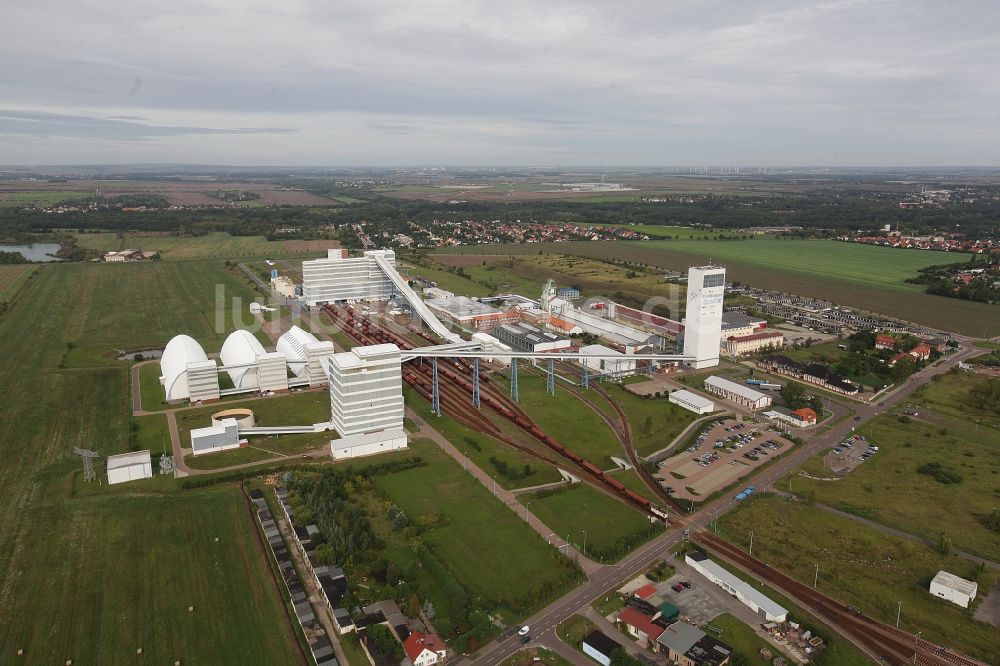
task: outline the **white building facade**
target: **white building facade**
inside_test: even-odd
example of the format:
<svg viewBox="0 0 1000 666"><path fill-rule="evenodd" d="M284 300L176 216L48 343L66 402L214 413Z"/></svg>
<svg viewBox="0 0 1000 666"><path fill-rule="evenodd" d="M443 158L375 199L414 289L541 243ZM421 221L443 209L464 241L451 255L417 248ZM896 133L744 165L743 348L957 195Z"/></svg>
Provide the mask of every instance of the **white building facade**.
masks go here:
<svg viewBox="0 0 1000 666"><path fill-rule="evenodd" d="M201 455L240 447L239 427L236 418L223 418L215 425L208 427L192 429L190 433L191 446L193 455Z"/></svg>
<svg viewBox="0 0 1000 666"><path fill-rule="evenodd" d="M714 266L689 267L688 277L686 318L684 324L684 355L694 357L689 363L695 369L713 367L719 364L723 303L725 288L725 268Z"/></svg>
<svg viewBox="0 0 1000 666"><path fill-rule="evenodd" d="M403 425L403 404L400 349L392 344L356 347L348 352L333 354L327 358L327 369L331 402L331 421L339 434L343 437L390 429L401 429Z"/></svg>
<svg viewBox="0 0 1000 666"><path fill-rule="evenodd" d="M724 378L712 375L705 379L704 386L706 391L737 403L753 410L765 408L772 404L772 397L754 390L748 387Z"/></svg>
<svg viewBox="0 0 1000 666"><path fill-rule="evenodd" d="M145 450L116 455L107 457L107 477L109 485L152 477L152 468L150 450Z"/></svg>
<svg viewBox="0 0 1000 666"><path fill-rule="evenodd" d="M687 390L683 389L671 392L668 398L669 402L676 404L694 413L701 415L710 413L715 410L715 406L714 402L697 394Z"/></svg>
<svg viewBox="0 0 1000 666"><path fill-rule="evenodd" d="M937 573L930 583L929 592L933 595L956 604L967 609L969 605L977 596L978 584L942 570Z"/></svg>
<svg viewBox="0 0 1000 666"><path fill-rule="evenodd" d="M396 294L396 289L391 280L377 264L376 257L381 257L391 266L395 267L395 253L391 250L373 250L365 251L363 257L349 257L346 250L338 249L330 249L326 259L307 260L302 262L303 286L303 297L306 303L311 306L327 303L334 303L358 300L387 300Z"/></svg>

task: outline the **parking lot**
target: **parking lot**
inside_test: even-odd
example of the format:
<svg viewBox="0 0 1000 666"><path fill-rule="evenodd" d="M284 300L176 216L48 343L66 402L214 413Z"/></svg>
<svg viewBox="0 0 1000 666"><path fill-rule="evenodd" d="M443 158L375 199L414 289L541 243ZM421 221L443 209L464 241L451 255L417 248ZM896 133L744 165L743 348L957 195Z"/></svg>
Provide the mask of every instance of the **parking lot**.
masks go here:
<svg viewBox="0 0 1000 666"><path fill-rule="evenodd" d="M661 485L677 499L700 501L720 489L747 475L771 458L790 448L793 444L777 433L778 429L770 425L726 419L721 422L710 424L699 433L693 444L684 451L662 462L657 475Z"/></svg>
<svg viewBox="0 0 1000 666"><path fill-rule="evenodd" d="M878 447L871 445L863 435L855 435L842 442L825 455L823 459L826 466L835 474L844 476L857 467L865 462L878 453Z"/></svg>

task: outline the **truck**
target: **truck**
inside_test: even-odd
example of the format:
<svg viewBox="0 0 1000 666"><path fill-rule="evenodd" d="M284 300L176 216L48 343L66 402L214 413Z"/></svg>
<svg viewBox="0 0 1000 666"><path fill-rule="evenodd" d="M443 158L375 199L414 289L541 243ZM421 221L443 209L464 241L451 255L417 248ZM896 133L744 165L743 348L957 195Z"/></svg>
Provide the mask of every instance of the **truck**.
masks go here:
<svg viewBox="0 0 1000 666"><path fill-rule="evenodd" d="M734 499L737 501L742 501L750 497L754 493L755 488L754 486L750 486L745 489L736 495Z"/></svg>

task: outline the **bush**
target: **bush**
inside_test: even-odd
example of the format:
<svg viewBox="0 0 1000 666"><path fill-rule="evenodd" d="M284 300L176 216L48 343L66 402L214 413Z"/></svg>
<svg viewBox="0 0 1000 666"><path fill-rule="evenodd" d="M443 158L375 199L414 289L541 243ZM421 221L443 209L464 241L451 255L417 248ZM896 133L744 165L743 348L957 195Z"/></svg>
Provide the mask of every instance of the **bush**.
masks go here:
<svg viewBox="0 0 1000 666"><path fill-rule="evenodd" d="M962 482L963 478L959 473L944 468L940 463L934 462L921 465L917 469L918 473L930 476L940 483L945 484L957 484Z"/></svg>

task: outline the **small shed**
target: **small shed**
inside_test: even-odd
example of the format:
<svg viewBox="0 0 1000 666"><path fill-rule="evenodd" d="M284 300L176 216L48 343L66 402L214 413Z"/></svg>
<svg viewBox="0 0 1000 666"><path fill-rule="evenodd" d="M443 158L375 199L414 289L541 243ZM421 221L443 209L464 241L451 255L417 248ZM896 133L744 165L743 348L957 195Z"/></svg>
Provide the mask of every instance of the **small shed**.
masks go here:
<svg viewBox="0 0 1000 666"><path fill-rule="evenodd" d="M679 617L680 612L678 607L669 602L665 601L658 605L658 609L661 615L661 618L665 620L672 620Z"/></svg>
<svg viewBox="0 0 1000 666"><path fill-rule="evenodd" d="M152 468L150 450L145 450L110 456L107 459L107 476L109 485L135 480L148 478L152 478Z"/></svg>
<svg viewBox="0 0 1000 666"><path fill-rule="evenodd" d="M975 599L977 594L978 584L942 570L938 572L931 582L928 591L933 595L949 601L965 608Z"/></svg>

